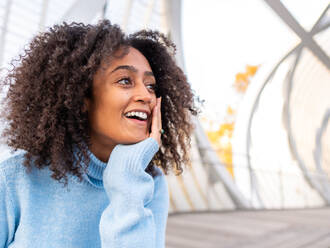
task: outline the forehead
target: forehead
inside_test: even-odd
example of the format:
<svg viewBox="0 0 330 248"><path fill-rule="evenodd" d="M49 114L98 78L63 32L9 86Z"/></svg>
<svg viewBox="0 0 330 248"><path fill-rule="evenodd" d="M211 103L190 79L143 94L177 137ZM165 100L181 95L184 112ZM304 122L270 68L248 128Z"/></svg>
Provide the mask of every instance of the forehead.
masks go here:
<svg viewBox="0 0 330 248"><path fill-rule="evenodd" d="M125 48L121 48L116 51L108 62L106 67L109 69L114 68L121 65L125 65L132 66L136 67L137 70L150 71L151 71L151 68L149 63L146 57L138 50L132 47L127 47Z"/></svg>

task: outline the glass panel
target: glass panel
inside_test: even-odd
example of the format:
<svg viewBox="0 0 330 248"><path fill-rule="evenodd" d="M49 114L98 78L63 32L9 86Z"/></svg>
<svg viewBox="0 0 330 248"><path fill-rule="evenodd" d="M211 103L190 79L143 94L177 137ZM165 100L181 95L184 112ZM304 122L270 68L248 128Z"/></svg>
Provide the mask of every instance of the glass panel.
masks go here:
<svg viewBox="0 0 330 248"><path fill-rule="evenodd" d="M310 31L320 16L323 11L325 10L329 3L329 1L327 0L319 0L315 1L307 0L281 0L281 1L295 18L306 31Z"/></svg>
<svg viewBox="0 0 330 248"><path fill-rule="evenodd" d="M225 1L209 0L204 2L202 9L199 1L183 1L183 43L186 67L188 75L194 89L202 99L206 99L205 104L205 108L214 113L222 120L226 114L227 105L236 103L238 99L236 92L233 92L232 86L235 80L235 75L245 69L246 65L258 65L262 68L273 64L280 60L285 54L299 43L299 38L278 17L266 4L258 0L243 1L243 0ZM204 18L196 18L197 14Z"/></svg>

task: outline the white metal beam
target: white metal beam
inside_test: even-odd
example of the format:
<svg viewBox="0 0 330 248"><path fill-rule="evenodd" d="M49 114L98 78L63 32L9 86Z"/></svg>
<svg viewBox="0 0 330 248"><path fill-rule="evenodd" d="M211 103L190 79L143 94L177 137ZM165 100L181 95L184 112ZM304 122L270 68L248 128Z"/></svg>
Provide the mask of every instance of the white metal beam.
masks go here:
<svg viewBox="0 0 330 248"><path fill-rule="evenodd" d="M13 0L7 0L5 10L5 16L4 14L2 29L0 39L0 67L2 67L3 60L4 56L4 52L6 36L8 29L8 22L10 14L10 12Z"/></svg>
<svg viewBox="0 0 330 248"><path fill-rule="evenodd" d="M197 145L201 155L204 165L209 167L214 180L212 181L221 181L226 189L233 202L235 202L237 208L249 208L251 207L249 203L240 192L228 172L220 161L216 153L212 147L208 139L202 126L197 118L193 117L195 124L195 136L197 140ZM176 60L179 66L185 71L184 58L183 53L182 40L181 17L181 6L182 0L168 0L166 9L167 17L168 25L169 23L170 36L177 48Z"/></svg>
<svg viewBox="0 0 330 248"><path fill-rule="evenodd" d="M129 18L131 15L132 8L133 4L133 0L127 0L126 3L126 8L125 13L123 17L122 26L121 24L122 29L126 32L128 27Z"/></svg>
<svg viewBox="0 0 330 248"><path fill-rule="evenodd" d="M75 22L90 23L97 14L97 13L102 12L103 9L106 3L106 0L92 0L94 1L86 0L77 0L71 7L63 16L61 20L69 23L71 22Z"/></svg>
<svg viewBox="0 0 330 248"><path fill-rule="evenodd" d="M299 36L303 44L310 49L313 54L330 70L330 60L326 53L322 50L322 49L314 40L311 34L310 34L304 30L304 29L297 21L281 2L282 1L276 0L264 0L283 21Z"/></svg>
<svg viewBox="0 0 330 248"><path fill-rule="evenodd" d="M45 27L46 20L48 9L49 4L49 0L43 0L42 4L42 8L41 15L39 23L39 30L42 31Z"/></svg>
<svg viewBox="0 0 330 248"><path fill-rule="evenodd" d="M146 12L144 16L145 16L144 21L144 26L143 24L144 29L148 28L152 14L154 10L155 4L155 0L149 0L149 3L146 9Z"/></svg>

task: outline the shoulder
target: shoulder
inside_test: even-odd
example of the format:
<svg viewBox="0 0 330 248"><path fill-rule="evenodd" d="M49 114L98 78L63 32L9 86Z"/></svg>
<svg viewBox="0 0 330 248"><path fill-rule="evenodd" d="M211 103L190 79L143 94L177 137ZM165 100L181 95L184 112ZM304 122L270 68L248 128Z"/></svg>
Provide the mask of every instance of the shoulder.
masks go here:
<svg viewBox="0 0 330 248"><path fill-rule="evenodd" d="M0 163L0 174L2 174L6 179L15 178L18 174L23 173L25 168L23 165L24 160L24 156L25 152L21 152L19 153L14 155L4 160Z"/></svg>
<svg viewBox="0 0 330 248"><path fill-rule="evenodd" d="M40 181L46 177L50 177L50 175L48 167L44 169L39 169L33 166L28 170L24 165L26 151L22 151L15 154L4 160L0 164L0 176L2 181L4 181L7 186L13 188L18 188L22 189L28 185L32 184L38 180Z"/></svg>
<svg viewBox="0 0 330 248"><path fill-rule="evenodd" d="M10 199L9 204L11 203L13 207L14 205L14 192L17 187L22 187L22 179L24 176L24 168L23 164L24 158L24 154L20 153L10 157L4 160L0 163L0 198L3 199Z"/></svg>

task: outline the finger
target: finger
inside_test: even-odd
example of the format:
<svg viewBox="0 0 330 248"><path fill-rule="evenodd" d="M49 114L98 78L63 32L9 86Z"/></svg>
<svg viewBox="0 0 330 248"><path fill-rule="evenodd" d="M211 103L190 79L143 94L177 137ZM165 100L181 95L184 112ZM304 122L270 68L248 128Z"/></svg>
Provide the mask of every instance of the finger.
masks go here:
<svg viewBox="0 0 330 248"><path fill-rule="evenodd" d="M151 131L154 132L155 132L158 127L158 115L157 117L158 113L158 99L156 99L156 106L153 108L152 123Z"/></svg>
<svg viewBox="0 0 330 248"><path fill-rule="evenodd" d="M160 96L158 107L158 126L160 131L162 129L162 125L161 110L161 102L162 98Z"/></svg>
<svg viewBox="0 0 330 248"><path fill-rule="evenodd" d="M162 124L161 109L161 102L162 98L160 96L158 107L158 119L157 117L158 121L158 125L159 141L159 146L161 146L162 142L161 137L162 139Z"/></svg>
<svg viewBox="0 0 330 248"><path fill-rule="evenodd" d="M160 131L158 119L159 113L159 99L157 99L156 105L153 109L152 120L151 132L150 137L153 137L158 143L160 146L160 134L159 129Z"/></svg>

